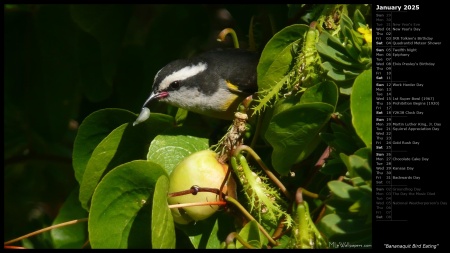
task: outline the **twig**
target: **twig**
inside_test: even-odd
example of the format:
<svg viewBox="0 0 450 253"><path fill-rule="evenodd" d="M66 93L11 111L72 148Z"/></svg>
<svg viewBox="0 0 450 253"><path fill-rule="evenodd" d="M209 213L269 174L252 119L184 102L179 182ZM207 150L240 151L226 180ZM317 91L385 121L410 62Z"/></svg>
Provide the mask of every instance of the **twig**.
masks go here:
<svg viewBox="0 0 450 253"><path fill-rule="evenodd" d="M83 219L79 219L66 222L58 224L45 228L41 229L25 235L9 241L5 242L4 245L12 244L13 243L32 236L43 233L43 232L50 231L50 230L66 226L71 225L82 222L87 222L88 220L88 218L81 218Z"/></svg>

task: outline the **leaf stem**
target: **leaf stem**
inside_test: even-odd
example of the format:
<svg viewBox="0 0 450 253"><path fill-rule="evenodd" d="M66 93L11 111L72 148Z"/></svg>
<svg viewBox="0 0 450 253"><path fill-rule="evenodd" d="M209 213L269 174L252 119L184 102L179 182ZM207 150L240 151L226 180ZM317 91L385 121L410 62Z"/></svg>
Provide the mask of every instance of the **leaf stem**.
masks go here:
<svg viewBox="0 0 450 253"><path fill-rule="evenodd" d="M254 247L247 242L236 232L231 232L227 237L225 241L226 243L227 248L228 246L228 245L232 243L234 239L237 239L245 248L250 249L255 249L255 247Z"/></svg>
<svg viewBox="0 0 450 253"><path fill-rule="evenodd" d="M204 202L186 203L176 204L168 205L170 209L177 208L189 207L196 206L216 205L220 206L224 206L228 203L224 201L214 201L212 202Z"/></svg>
<svg viewBox="0 0 450 253"><path fill-rule="evenodd" d="M223 42L225 39L226 35L231 34L233 41L234 46L235 48L239 48L239 44L236 33L235 32L232 28L225 28L219 33L218 38L217 40Z"/></svg>
<svg viewBox="0 0 450 253"><path fill-rule="evenodd" d="M257 122L256 129L253 135L252 142L251 140L250 148L254 148L259 137L260 131L261 133L262 122L264 117L262 116L264 115L255 115L259 118L257 118Z"/></svg>
<svg viewBox="0 0 450 253"><path fill-rule="evenodd" d="M254 33L253 28L254 24L254 20L255 16L253 15L251 18L249 30L249 49L253 51L256 51L256 45Z"/></svg>
<svg viewBox="0 0 450 253"><path fill-rule="evenodd" d="M195 195L199 192L209 192L214 193L218 195L220 195L220 193L219 189L216 188L200 187L196 185L194 185L188 190L187 190L176 192L168 193L168 197L172 197L185 195L190 194Z"/></svg>
<svg viewBox="0 0 450 253"><path fill-rule="evenodd" d="M47 231L58 228L66 226L71 225L82 222L87 222L88 220L88 218L83 218L81 219L73 220L66 222L50 226L33 232L19 237L15 239L5 242L4 241L4 245L12 244L13 243L24 239L35 235L40 234Z"/></svg>

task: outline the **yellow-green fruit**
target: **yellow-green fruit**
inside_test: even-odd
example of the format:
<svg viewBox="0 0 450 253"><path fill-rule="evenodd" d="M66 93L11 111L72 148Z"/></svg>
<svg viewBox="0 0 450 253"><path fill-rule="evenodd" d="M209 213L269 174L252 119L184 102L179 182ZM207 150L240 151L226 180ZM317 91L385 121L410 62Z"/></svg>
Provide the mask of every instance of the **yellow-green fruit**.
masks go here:
<svg viewBox="0 0 450 253"><path fill-rule="evenodd" d="M211 150L203 150L190 155L180 162L170 175L170 180L169 191L170 193L188 190L195 185L201 187L219 189L225 177L228 166L220 163L217 159L217 154ZM203 206L198 206L178 208L172 208L171 210L175 222L181 224L187 224L193 221L203 220L209 217L219 209L219 205L205 205ZM203 202L214 202L220 200L217 194L209 192L199 192L195 195L190 194L168 198L168 204L196 203ZM226 194L226 186L222 191Z"/></svg>

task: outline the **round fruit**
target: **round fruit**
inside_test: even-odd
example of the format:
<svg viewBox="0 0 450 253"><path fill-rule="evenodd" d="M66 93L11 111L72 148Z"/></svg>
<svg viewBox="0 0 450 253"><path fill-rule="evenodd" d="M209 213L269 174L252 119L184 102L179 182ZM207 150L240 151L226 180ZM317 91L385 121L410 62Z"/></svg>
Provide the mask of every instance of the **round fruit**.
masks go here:
<svg viewBox="0 0 450 253"><path fill-rule="evenodd" d="M213 188L219 189L225 177L228 166L220 163L217 159L217 154L211 150L203 150L190 155L180 162L172 172L169 178L170 180L169 191L170 193L188 190L195 185L200 187ZM187 224L193 221L203 220L209 217L219 209L219 205L212 205L196 206L171 209L173 217L175 222L181 224ZM174 204L208 202L214 202L220 200L217 194L209 192L199 192L195 195L189 194L168 198L168 204ZM226 185L222 191L226 194Z"/></svg>

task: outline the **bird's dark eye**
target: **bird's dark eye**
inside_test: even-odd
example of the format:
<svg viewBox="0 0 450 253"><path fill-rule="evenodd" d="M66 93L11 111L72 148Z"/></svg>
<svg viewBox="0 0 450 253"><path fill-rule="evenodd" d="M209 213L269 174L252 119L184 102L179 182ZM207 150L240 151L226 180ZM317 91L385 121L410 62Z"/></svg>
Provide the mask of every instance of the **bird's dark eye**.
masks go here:
<svg viewBox="0 0 450 253"><path fill-rule="evenodd" d="M176 90L180 88L180 83L179 81L175 81L171 83L170 83L169 87L171 88L169 89Z"/></svg>

